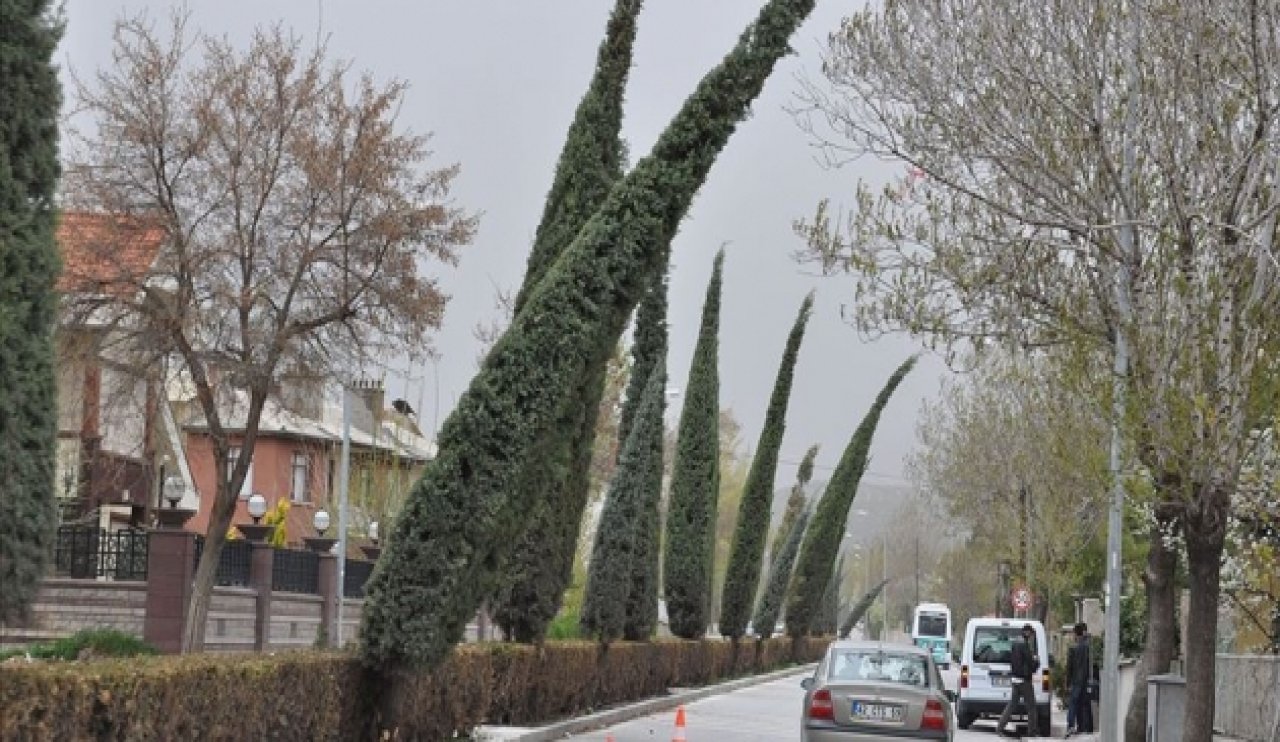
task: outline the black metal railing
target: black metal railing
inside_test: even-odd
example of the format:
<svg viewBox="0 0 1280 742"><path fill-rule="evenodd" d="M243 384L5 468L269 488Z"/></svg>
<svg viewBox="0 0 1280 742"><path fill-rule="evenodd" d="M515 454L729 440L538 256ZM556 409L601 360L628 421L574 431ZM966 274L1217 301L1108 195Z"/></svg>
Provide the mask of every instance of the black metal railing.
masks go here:
<svg viewBox="0 0 1280 742"><path fill-rule="evenodd" d="M109 531L90 526L64 525L57 529L55 548L54 573L60 576L88 579L135 580L147 580L148 536L146 531L135 529Z"/></svg>
<svg viewBox="0 0 1280 742"><path fill-rule="evenodd" d="M273 557L272 589L276 591L315 594L319 593L319 557L316 552L307 550L275 549Z"/></svg>
<svg viewBox="0 0 1280 742"><path fill-rule="evenodd" d="M348 559L345 564L344 587L344 597L349 598L365 598L365 586L372 572L375 562Z"/></svg>
<svg viewBox="0 0 1280 742"><path fill-rule="evenodd" d="M247 540L241 539L227 540L221 553L215 577L215 585L248 587L250 577L251 545ZM195 548L193 570L197 568L202 555L205 541L204 536L198 534L195 538Z"/></svg>

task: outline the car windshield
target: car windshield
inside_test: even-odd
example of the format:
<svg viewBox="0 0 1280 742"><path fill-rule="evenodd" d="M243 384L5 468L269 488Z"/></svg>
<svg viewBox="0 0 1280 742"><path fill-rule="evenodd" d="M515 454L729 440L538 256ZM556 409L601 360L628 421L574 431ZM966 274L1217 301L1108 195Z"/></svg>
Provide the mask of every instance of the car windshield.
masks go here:
<svg viewBox="0 0 1280 742"><path fill-rule="evenodd" d="M917 654L870 650L837 650L833 653L829 678L836 681L871 681L919 687L929 687L927 659Z"/></svg>
<svg viewBox="0 0 1280 742"><path fill-rule="evenodd" d="M973 658L974 662L993 663L1010 663L1013 643L1016 639L1018 630L1013 628L993 627L979 627L975 629Z"/></svg>

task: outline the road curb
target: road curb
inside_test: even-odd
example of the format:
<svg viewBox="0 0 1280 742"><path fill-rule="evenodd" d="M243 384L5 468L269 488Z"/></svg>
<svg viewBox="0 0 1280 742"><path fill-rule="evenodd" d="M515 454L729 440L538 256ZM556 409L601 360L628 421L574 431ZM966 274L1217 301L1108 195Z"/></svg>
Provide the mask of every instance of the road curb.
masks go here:
<svg viewBox="0 0 1280 742"><path fill-rule="evenodd" d="M706 698L812 671L817 663L802 664L764 674L744 677L713 685L687 689L674 689L669 695L648 699L531 729L517 729L497 727L478 727L473 734L475 741L498 740L524 742L548 742L574 734L595 730L674 708Z"/></svg>

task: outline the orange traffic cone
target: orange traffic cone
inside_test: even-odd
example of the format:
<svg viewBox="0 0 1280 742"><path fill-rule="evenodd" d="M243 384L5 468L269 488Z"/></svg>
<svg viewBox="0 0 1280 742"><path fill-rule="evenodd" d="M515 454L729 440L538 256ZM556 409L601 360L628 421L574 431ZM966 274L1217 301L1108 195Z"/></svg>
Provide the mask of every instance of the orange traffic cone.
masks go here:
<svg viewBox="0 0 1280 742"><path fill-rule="evenodd" d="M675 732L671 742L687 742L686 731L686 716L683 706L678 706L675 719Z"/></svg>

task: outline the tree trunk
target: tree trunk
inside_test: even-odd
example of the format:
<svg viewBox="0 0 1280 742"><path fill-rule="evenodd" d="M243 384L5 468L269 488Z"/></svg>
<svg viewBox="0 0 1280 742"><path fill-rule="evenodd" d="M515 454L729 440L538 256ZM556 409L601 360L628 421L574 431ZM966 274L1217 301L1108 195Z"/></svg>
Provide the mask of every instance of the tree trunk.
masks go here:
<svg viewBox="0 0 1280 742"><path fill-rule="evenodd" d="M1162 505L1157 510L1150 534L1150 547L1142 579L1147 595L1146 640L1124 726L1124 738L1129 742L1144 742L1146 738L1147 714L1147 677L1169 672L1176 642L1176 588L1175 579L1178 557L1176 549L1170 549L1165 535L1175 533L1178 526L1175 506Z"/></svg>
<svg viewBox="0 0 1280 742"><path fill-rule="evenodd" d="M1194 638L1185 646L1186 704L1184 723L1184 740L1211 740L1214 719L1215 668L1218 607L1220 595L1220 560L1223 552L1229 496L1225 492L1206 488L1188 508L1184 529L1187 545L1190 598L1187 620L1187 635Z"/></svg>
<svg viewBox="0 0 1280 742"><path fill-rule="evenodd" d="M202 651L209 608L217 569L234 513L238 488L234 491L224 484L220 484L217 490L201 555L193 580L193 587L187 610L187 616L181 649L185 653Z"/></svg>

